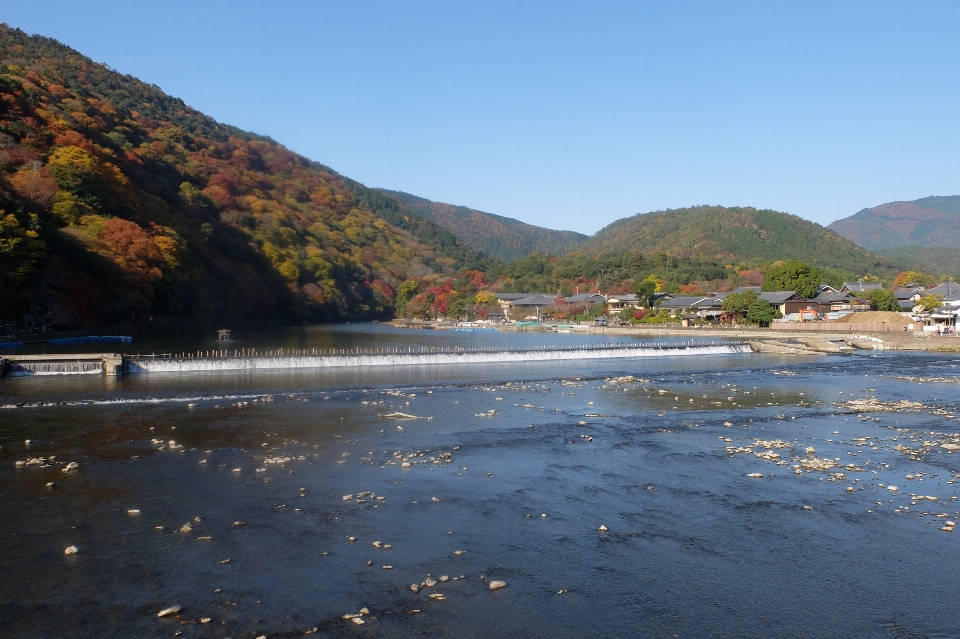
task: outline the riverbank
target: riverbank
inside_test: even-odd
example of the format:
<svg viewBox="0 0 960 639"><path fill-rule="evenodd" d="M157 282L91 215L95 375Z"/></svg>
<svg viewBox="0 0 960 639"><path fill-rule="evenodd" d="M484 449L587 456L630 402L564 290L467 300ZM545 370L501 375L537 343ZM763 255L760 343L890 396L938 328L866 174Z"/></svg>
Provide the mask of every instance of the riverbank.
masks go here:
<svg viewBox="0 0 960 639"><path fill-rule="evenodd" d="M497 328L502 332L567 332L579 334L594 334L614 336L661 337L716 338L742 340L755 344L760 343L806 345L808 350L818 350L822 352L836 352L844 349L827 346L841 342L850 348L880 350L960 352L960 339L956 336L938 336L934 334L913 332L842 330L817 332L813 334L807 331L783 329L774 331L770 329L745 327L723 328L683 327L679 325L665 326L634 325L622 327L600 327L589 325L565 325L559 329L551 325L517 327L506 325ZM765 352L790 352L789 348L783 351L773 351L754 346L754 350ZM449 325L438 324L435 328L441 329L454 327Z"/></svg>

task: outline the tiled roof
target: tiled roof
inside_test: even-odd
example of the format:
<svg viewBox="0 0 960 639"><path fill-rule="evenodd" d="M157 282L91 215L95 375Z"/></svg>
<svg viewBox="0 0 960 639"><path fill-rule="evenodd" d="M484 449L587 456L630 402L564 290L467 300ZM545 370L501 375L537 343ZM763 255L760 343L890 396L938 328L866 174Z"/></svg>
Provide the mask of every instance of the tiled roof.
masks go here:
<svg viewBox="0 0 960 639"><path fill-rule="evenodd" d="M843 286L841 290L846 289L854 293L872 290L882 289L883 288L882 284L865 282L844 282Z"/></svg>
<svg viewBox="0 0 960 639"><path fill-rule="evenodd" d="M606 300L605 296L598 293L583 293L581 294L576 294L564 299L569 303L574 303L588 301L597 303L601 303Z"/></svg>
<svg viewBox="0 0 960 639"><path fill-rule="evenodd" d="M495 294L498 299L506 301L517 300L536 295L544 295L546 294L526 293L497 293Z"/></svg>
<svg viewBox="0 0 960 639"><path fill-rule="evenodd" d="M946 282L930 289L925 292L926 295L935 294L943 296L945 300L960 298L960 284L952 282Z"/></svg>
<svg viewBox="0 0 960 639"><path fill-rule="evenodd" d="M759 297L767 301L772 304L780 304L797 295L794 291L772 291L770 292L766 292L760 293Z"/></svg>
<svg viewBox="0 0 960 639"><path fill-rule="evenodd" d="M680 308L687 308L695 305L702 300L707 299L705 296L678 296L664 301L662 305L667 307Z"/></svg>
<svg viewBox="0 0 960 639"><path fill-rule="evenodd" d="M525 306L532 307L536 306L543 307L552 306L556 298L555 296L547 295L534 295L511 301L510 302L510 306Z"/></svg>

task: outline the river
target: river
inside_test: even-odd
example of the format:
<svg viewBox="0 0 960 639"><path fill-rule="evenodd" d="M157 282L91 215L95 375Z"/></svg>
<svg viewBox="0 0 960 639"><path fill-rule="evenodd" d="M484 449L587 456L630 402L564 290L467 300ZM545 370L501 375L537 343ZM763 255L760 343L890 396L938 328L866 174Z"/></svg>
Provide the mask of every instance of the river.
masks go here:
<svg viewBox="0 0 960 639"><path fill-rule="evenodd" d="M6 637L278 637L302 635L380 637L956 637L958 541L949 523L960 517L956 479L960 466L960 358L945 354L872 352L806 358L693 350L671 356L342 367L326 369L215 371L0 379L0 570L0 620ZM229 349L259 349L581 346L606 342L604 336L431 332L353 325L278 329L265 336L239 336ZM122 345L130 352L202 350L206 341ZM158 619L159 610L177 605L181 611Z"/></svg>

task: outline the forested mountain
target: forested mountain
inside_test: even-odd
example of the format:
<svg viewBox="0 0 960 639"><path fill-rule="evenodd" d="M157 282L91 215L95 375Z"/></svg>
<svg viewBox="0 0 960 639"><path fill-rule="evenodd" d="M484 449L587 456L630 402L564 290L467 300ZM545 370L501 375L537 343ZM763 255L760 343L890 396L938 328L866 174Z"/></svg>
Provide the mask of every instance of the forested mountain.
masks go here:
<svg viewBox="0 0 960 639"><path fill-rule="evenodd" d="M862 210L852 216L831 223L828 228L869 250L889 249L913 246L938 246L960 248L960 196L934 196L912 201L893 202Z"/></svg>
<svg viewBox="0 0 960 639"><path fill-rule="evenodd" d="M817 224L789 214L746 207L700 206L641 214L619 220L602 229L583 245L583 252L598 253L636 251L726 262L771 262L779 260L799 260L816 266L859 274L883 275L895 272L903 266L893 259L872 254L852 242Z"/></svg>
<svg viewBox="0 0 960 639"><path fill-rule="evenodd" d="M944 277L960 278L960 249L940 246L905 246L894 248L880 249L875 252L879 254L912 266L913 270L931 274L940 279Z"/></svg>
<svg viewBox="0 0 960 639"><path fill-rule="evenodd" d="M448 230L474 250L504 261L520 259L534 253L562 255L577 249L589 237L577 232L554 230L527 224L518 220L459 206L436 202L403 192L383 190L384 192Z"/></svg>
<svg viewBox="0 0 960 639"><path fill-rule="evenodd" d="M29 35L0 24L0 323L19 320L28 325L93 325L172 316L189 322L368 319L391 316L397 286L408 278L452 273L467 266L484 267L485 261L448 231L395 199L367 188L270 140L217 122L152 85L114 71L49 38Z"/></svg>

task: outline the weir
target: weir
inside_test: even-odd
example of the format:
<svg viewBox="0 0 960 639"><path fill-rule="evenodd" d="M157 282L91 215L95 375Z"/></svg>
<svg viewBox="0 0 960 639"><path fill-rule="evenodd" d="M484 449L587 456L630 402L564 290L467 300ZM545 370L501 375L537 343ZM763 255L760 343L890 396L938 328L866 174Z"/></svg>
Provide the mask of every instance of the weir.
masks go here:
<svg viewBox="0 0 960 639"><path fill-rule="evenodd" d="M189 357L151 356L125 356L123 371L127 373L306 369L315 368L495 363L650 357L683 356L743 353L752 351L750 346L741 342L724 342L705 344L629 344L587 345L576 347L545 347L507 349L458 347L419 349L356 349L352 351L332 351L321 353L298 352L286 354L280 351L264 354Z"/></svg>
<svg viewBox="0 0 960 639"><path fill-rule="evenodd" d="M114 353L85 353L79 354L6 355L0 361L0 376L18 377L42 375L101 374L116 375L122 373L123 355Z"/></svg>
<svg viewBox="0 0 960 639"><path fill-rule="evenodd" d="M751 345L738 341L715 342L594 344L577 346L546 346L518 348L474 347L448 347L353 349L275 351L233 350L199 351L193 354L125 355L110 353L75 354L9 355L0 360L0 376L19 377L43 375L169 373L216 371L280 370L349 367L431 365L585 360L734 354L751 352Z"/></svg>

